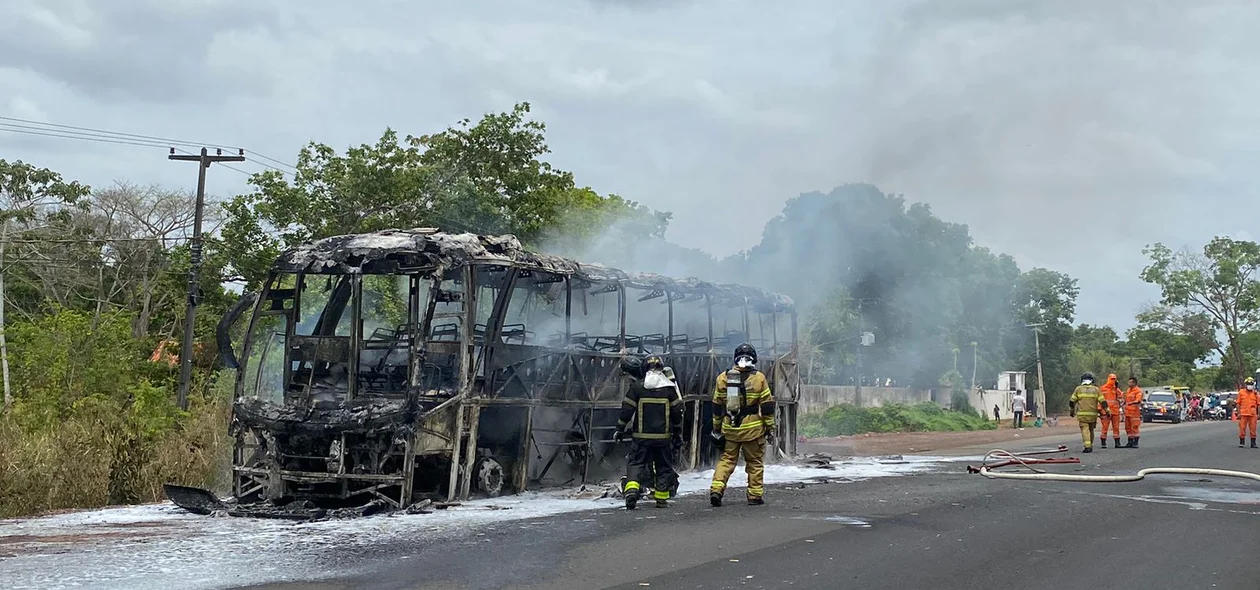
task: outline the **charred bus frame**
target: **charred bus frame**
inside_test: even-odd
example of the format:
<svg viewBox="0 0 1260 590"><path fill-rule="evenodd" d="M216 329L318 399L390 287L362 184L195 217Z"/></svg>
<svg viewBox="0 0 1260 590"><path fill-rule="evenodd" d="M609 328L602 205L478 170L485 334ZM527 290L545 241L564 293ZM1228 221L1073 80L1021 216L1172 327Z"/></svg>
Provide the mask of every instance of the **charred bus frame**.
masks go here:
<svg viewBox="0 0 1260 590"><path fill-rule="evenodd" d="M777 398L780 450L790 455L796 451L796 309L788 297L749 287L634 273L528 251L512 236L487 236L416 229L331 237L290 250L279 257L258 296L246 296L221 322L218 335L225 362L237 371L232 421L234 494L241 501L305 499L343 504L379 499L400 508L422 498L453 499L522 491L533 485L561 485L619 476L625 465L611 438L626 384L618 368L625 354L658 353L672 366L686 402L686 433L680 463L685 470L710 464L715 451L709 444L711 388L716 375L729 366L731 350L745 340L755 345ZM232 347L232 326L250 312L239 359Z"/></svg>

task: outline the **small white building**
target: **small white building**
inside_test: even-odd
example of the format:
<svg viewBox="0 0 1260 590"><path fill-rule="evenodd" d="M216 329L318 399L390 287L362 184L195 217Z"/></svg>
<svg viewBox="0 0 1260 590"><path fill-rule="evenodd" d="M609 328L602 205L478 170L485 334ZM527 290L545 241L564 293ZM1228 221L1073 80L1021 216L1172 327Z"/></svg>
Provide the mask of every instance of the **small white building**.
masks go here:
<svg viewBox="0 0 1260 590"><path fill-rule="evenodd" d="M1032 401L1032 393L1026 387L1026 372L1020 371L1006 371L998 374L997 388L988 390L980 388L969 393L969 400L972 407L980 411L989 419L993 419L993 407L997 406L1000 419L1005 420L1013 419L1013 414L1011 410L1011 402L1016 390L1023 391L1030 405Z"/></svg>
<svg viewBox="0 0 1260 590"><path fill-rule="evenodd" d="M1020 371L1006 371L999 374L997 385L997 390L1008 391L1019 390L1028 393L1026 385L1026 372Z"/></svg>

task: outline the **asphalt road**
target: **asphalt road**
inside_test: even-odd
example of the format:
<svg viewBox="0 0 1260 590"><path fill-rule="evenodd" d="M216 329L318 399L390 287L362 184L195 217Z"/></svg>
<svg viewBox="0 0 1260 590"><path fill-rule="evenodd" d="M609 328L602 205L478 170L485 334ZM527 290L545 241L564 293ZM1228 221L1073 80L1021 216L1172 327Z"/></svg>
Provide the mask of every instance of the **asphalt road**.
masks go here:
<svg viewBox="0 0 1260 590"><path fill-rule="evenodd" d="M771 487L767 505L753 508L735 500L715 510L700 496L680 498L672 508L580 513L516 522L426 544L390 547L371 557L353 576L325 582L269 585L264 588L309 589L378 588L384 589L647 588L951 589L1248 589L1260 588L1260 482L1223 478L1154 476L1137 483L1095 484L990 480L963 472L960 464L950 471L853 483ZM1145 426L1140 449L1099 450L1089 455L1079 454L1079 440L1042 437L1023 447L1069 443L1082 465L1053 466L1054 471L1091 474L1130 473L1145 467L1211 467L1260 472L1260 449L1238 449L1235 422Z"/></svg>

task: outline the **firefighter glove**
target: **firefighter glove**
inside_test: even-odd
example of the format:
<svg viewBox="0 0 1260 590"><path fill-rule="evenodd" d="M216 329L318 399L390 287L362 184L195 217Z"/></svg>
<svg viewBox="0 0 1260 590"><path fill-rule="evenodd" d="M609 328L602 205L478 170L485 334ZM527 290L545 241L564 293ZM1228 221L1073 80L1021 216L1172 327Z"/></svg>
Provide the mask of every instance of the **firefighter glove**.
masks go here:
<svg viewBox="0 0 1260 590"><path fill-rule="evenodd" d="M614 431L612 437L614 442L622 442L625 437L625 430L618 429Z"/></svg>
<svg viewBox="0 0 1260 590"><path fill-rule="evenodd" d="M712 439L716 442L721 442L724 438L724 437L721 431L716 429L711 431L711 435Z"/></svg>
<svg viewBox="0 0 1260 590"><path fill-rule="evenodd" d="M775 444L775 434L773 430L768 428L765 433L765 438L767 443L772 445Z"/></svg>

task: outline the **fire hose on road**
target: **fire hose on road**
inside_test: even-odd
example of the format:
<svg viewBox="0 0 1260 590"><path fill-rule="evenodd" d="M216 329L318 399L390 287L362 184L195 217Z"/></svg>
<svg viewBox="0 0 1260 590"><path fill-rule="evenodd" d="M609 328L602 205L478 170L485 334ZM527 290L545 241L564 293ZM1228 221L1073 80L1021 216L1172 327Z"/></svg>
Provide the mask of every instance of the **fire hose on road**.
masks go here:
<svg viewBox="0 0 1260 590"><path fill-rule="evenodd" d="M1015 454L1001 449L995 449L987 453L981 466L977 468L969 466L968 471L992 479L1056 481L1091 483L1120 483L1140 481L1148 475L1198 475L1239 478L1260 481L1260 474L1242 471L1207 468L1166 467L1145 468L1133 474L1123 475L1084 475L1048 473L1031 466L1035 464L1060 463L1079 463L1079 459L1074 458L1062 459L1031 459L1026 457L1032 453ZM1033 473L1020 473L998 472L993 470L1007 465L1021 465ZM990 463L991 459L1001 460L997 463ZM1045 450L1034 454L1046 454Z"/></svg>

